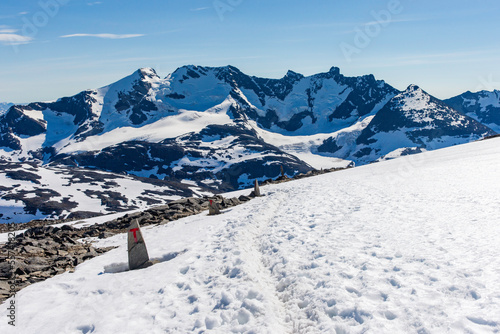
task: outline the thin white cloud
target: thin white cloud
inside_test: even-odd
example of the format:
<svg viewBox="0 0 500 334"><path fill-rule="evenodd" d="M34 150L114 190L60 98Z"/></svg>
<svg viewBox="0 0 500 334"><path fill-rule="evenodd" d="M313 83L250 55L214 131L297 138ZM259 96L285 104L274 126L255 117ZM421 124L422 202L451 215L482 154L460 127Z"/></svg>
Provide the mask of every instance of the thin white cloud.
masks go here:
<svg viewBox="0 0 500 334"><path fill-rule="evenodd" d="M97 2L90 2L86 4L90 6L96 5L99 5L103 3L99 1L95 1Z"/></svg>
<svg viewBox="0 0 500 334"><path fill-rule="evenodd" d="M206 10L212 8L210 7L201 7L197 8L191 9L191 11L201 11Z"/></svg>
<svg viewBox="0 0 500 334"><path fill-rule="evenodd" d="M8 32L9 31L15 32L15 30L7 29L3 29L5 30L0 30L0 43L6 45L17 45L26 44L33 40L31 37L29 37Z"/></svg>
<svg viewBox="0 0 500 334"><path fill-rule="evenodd" d="M12 34L17 32L19 30L15 29L6 28L4 29L0 29L0 33L3 34Z"/></svg>
<svg viewBox="0 0 500 334"><path fill-rule="evenodd" d="M21 15L26 15L30 12L24 11L23 12L19 12L18 15L23 16Z"/></svg>
<svg viewBox="0 0 500 334"><path fill-rule="evenodd" d="M144 36L144 34L111 34L107 33L95 34L85 34L79 33L81 34L73 34L60 36L61 38L82 37L93 37L105 39L122 39L140 37Z"/></svg>

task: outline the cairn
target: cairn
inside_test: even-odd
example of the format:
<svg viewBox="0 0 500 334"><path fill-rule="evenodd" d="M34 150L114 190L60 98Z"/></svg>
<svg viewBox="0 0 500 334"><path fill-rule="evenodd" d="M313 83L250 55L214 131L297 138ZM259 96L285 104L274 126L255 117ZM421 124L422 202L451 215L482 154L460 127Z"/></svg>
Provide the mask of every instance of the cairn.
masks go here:
<svg viewBox="0 0 500 334"><path fill-rule="evenodd" d="M288 181L291 179L285 174L283 166L281 164L280 169L280 176L274 181L283 182Z"/></svg>
<svg viewBox="0 0 500 334"><path fill-rule="evenodd" d="M253 195L256 197L260 197L261 195L259 186L257 178L254 182L254 188Z"/></svg>
<svg viewBox="0 0 500 334"><path fill-rule="evenodd" d="M128 233L128 255L129 269L132 270L144 268L152 264L149 260L149 257L144 239L137 219L134 219L131 224Z"/></svg>
<svg viewBox="0 0 500 334"><path fill-rule="evenodd" d="M209 215L216 215L221 214L217 203L210 199L209 202Z"/></svg>

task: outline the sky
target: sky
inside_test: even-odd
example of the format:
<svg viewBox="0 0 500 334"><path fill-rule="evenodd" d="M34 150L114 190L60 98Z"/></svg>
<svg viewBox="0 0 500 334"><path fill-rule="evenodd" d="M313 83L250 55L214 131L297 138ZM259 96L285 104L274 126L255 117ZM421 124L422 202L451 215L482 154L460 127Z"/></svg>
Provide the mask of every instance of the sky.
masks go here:
<svg viewBox="0 0 500 334"><path fill-rule="evenodd" d="M497 36L500 29L500 2L496 0L382 0L335 1L329 0L152 0L133 1L111 0L1 0L0 8L0 102L24 103L51 100L76 94L82 90L104 86L116 81L143 67L153 67L162 78L184 65L223 66L232 64L248 75L281 79L289 69L307 75L328 71L333 66L340 67L342 75L351 76L371 74L401 90L412 84L417 84L429 93L443 99L469 91L500 89L500 41Z"/></svg>

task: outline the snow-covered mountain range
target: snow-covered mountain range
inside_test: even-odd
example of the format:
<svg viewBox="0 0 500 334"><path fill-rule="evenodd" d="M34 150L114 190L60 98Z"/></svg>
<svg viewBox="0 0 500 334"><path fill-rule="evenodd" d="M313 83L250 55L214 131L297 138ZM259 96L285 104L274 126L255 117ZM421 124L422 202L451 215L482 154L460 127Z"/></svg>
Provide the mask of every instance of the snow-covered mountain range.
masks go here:
<svg viewBox="0 0 500 334"><path fill-rule="evenodd" d="M444 101L453 108L488 126L496 132L500 133L500 90L495 90L493 91L482 91L474 93L470 92L470 91Z"/></svg>
<svg viewBox="0 0 500 334"><path fill-rule="evenodd" d="M346 158L352 158L359 162L367 163L378 159L391 158L403 154L418 153L424 150L431 150L475 140L493 134L492 129L453 109L441 101L431 96L417 86L411 85L404 91L392 98L371 120L356 139L355 147ZM345 146L336 145L335 138L331 138L326 141L324 145L317 148L322 151L346 150Z"/></svg>
<svg viewBox="0 0 500 334"><path fill-rule="evenodd" d="M262 180L278 176L282 167L289 176L316 168L346 166L352 163L361 164L467 142L497 133L491 129L498 125L498 91L486 99L477 96L479 109L463 109L471 106L471 102L460 103L460 97L449 99L448 105L413 85L402 92L370 75L359 77L346 77L334 66L327 72L306 77L290 70L282 79L267 79L246 75L234 67L204 67L191 65L181 67L165 78L160 78L153 69L143 68L113 84L54 101L12 106L0 118L0 154L2 161L13 163L28 162L48 168L82 168L174 182L189 182L194 186L216 192L248 187L254 179ZM4 208L19 204L23 198L11 199L11 188L1 192L0 207Z"/></svg>

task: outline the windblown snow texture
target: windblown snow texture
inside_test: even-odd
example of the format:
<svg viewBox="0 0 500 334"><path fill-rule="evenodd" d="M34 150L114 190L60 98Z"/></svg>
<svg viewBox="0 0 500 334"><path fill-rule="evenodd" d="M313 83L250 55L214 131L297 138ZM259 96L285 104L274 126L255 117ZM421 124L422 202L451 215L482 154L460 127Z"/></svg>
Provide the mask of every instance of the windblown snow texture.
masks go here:
<svg viewBox="0 0 500 334"><path fill-rule="evenodd" d="M282 184L260 187L264 195L217 216L197 215L164 225L144 228L143 233L151 259L160 262L143 270L127 271L127 250L126 233L98 241L97 245L119 247L79 265L73 273L62 274L23 289L16 297L19 313L15 329L2 320L0 328L1 333L191 333L498 333L500 329L500 249L497 244L500 232L498 180L500 159L500 139L495 138ZM2 304L0 316L6 318L8 304Z"/></svg>

